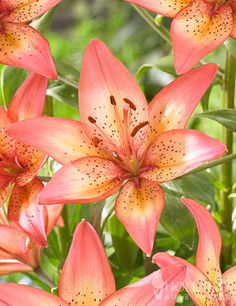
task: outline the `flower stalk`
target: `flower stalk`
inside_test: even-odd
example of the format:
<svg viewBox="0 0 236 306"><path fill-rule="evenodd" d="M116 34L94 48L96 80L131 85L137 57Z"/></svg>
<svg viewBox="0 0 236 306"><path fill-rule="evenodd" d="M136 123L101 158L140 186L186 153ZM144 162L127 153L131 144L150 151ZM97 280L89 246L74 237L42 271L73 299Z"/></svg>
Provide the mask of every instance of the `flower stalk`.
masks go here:
<svg viewBox="0 0 236 306"><path fill-rule="evenodd" d="M221 192L221 204L222 218L223 228L232 234L233 228L232 220L233 206L233 198L229 197L232 192L233 180L233 161L232 159L222 164L221 173L221 177L223 184L225 188ZM236 60L229 51L227 51L225 69L225 74L223 92L223 108L227 108L231 109L235 108L235 81L236 73L235 75L236 67ZM228 154L233 154L233 146L234 136L232 131L225 128L223 128L222 133L222 140L226 145L228 149ZM226 270L226 267L232 263L232 245L230 244L223 247L222 258L222 268Z"/></svg>

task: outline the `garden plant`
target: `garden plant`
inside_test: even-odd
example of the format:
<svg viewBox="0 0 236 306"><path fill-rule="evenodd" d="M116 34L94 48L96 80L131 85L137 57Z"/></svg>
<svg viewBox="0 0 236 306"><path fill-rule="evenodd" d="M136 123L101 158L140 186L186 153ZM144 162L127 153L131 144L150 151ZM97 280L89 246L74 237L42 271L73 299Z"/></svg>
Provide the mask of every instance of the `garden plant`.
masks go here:
<svg viewBox="0 0 236 306"><path fill-rule="evenodd" d="M51 0L1 0L0 5L1 30L0 35L0 306L58 306L62 305L109 306L236 306L236 136L236 87L236 0Z"/></svg>

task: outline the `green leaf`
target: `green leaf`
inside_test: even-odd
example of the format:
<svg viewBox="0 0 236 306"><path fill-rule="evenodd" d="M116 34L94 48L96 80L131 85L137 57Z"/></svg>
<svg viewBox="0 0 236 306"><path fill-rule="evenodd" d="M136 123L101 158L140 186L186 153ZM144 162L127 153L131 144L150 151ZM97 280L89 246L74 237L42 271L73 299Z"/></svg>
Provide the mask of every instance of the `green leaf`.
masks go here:
<svg viewBox="0 0 236 306"><path fill-rule="evenodd" d="M141 79L141 77L151 69L156 69L170 74L176 76L175 68L174 67L173 56L172 54L158 60L158 62L154 64L145 64L140 67L136 73L136 79Z"/></svg>
<svg viewBox="0 0 236 306"><path fill-rule="evenodd" d="M216 121L223 125L225 127L233 131L234 132L236 132L236 110L232 109L222 109L220 110L219 110L197 114L194 116L205 118L203 117L208 118Z"/></svg>
<svg viewBox="0 0 236 306"><path fill-rule="evenodd" d="M109 219L108 224L108 228L110 233L112 237L113 245L115 249L115 253L122 267L126 269L127 271L131 272L133 267L134 267L137 257L139 249L132 239L130 238L122 224L118 221L117 217L115 215Z"/></svg>
<svg viewBox="0 0 236 306"><path fill-rule="evenodd" d="M6 66L2 69L1 74L1 83L2 99L1 104L8 106L17 90L23 82L29 73L26 70L19 68L8 66Z"/></svg>
<svg viewBox="0 0 236 306"><path fill-rule="evenodd" d="M47 94L49 96L60 102L62 102L68 104L74 108L78 109L78 101L77 94L78 96L77 89L74 88L65 84L60 84L49 88L48 87Z"/></svg>
<svg viewBox="0 0 236 306"><path fill-rule="evenodd" d="M33 27L43 35L45 35L48 31L50 27L52 20L52 19L54 12L54 8L43 15L32 22L31 21L31 26Z"/></svg>
<svg viewBox="0 0 236 306"><path fill-rule="evenodd" d="M163 184L164 189L165 193L165 207L161 217L161 224L169 233L173 237L190 249L193 249L195 238L195 225L193 219L191 215L182 203L180 198L183 196L194 199L194 200L204 204L211 204L214 208L215 202L215 198L214 185L208 173L198 173L183 177L167 183Z"/></svg>

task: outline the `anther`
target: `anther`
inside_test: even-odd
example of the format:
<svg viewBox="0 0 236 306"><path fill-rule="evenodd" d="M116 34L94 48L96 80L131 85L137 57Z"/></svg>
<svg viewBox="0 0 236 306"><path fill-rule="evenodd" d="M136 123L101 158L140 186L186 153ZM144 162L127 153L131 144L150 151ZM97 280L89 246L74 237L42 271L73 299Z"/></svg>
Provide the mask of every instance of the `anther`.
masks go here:
<svg viewBox="0 0 236 306"><path fill-rule="evenodd" d="M112 94L110 97L110 101L113 106L116 106L116 101L114 96Z"/></svg>
<svg viewBox="0 0 236 306"><path fill-rule="evenodd" d="M134 137L139 131L140 130L144 127L150 123L147 121L144 122L140 123L135 127L134 128L131 134L131 137Z"/></svg>
<svg viewBox="0 0 236 306"><path fill-rule="evenodd" d="M132 110L136 111L136 107L134 103L129 99L128 98L124 98L123 101L129 105Z"/></svg>
<svg viewBox="0 0 236 306"><path fill-rule="evenodd" d="M96 122L96 121L93 117L89 116L88 119L90 123L95 124Z"/></svg>

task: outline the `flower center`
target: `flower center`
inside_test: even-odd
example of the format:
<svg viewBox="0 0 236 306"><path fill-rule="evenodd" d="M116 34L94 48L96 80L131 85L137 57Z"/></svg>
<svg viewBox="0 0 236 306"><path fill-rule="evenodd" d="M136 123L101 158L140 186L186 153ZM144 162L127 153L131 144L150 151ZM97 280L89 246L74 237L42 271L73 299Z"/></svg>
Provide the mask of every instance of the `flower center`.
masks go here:
<svg viewBox="0 0 236 306"><path fill-rule="evenodd" d="M138 132L150 123L147 121L138 123L137 125L131 129L131 118L132 112L135 112L137 108L131 100L127 98L123 98L123 118L121 118L120 114L115 97L112 94L110 97L110 102L113 107L117 128L119 132L121 141L124 149L124 153L119 149L97 124L97 120L89 115L88 121L95 126L98 131L100 135L102 135L103 139L99 139L98 137L93 137L92 141L95 146L99 146L104 140L109 143L113 150L109 152L109 154L115 162L119 163L120 166L124 168L134 176L138 176L140 167L138 158L137 157L137 151L134 144L134 139Z"/></svg>

